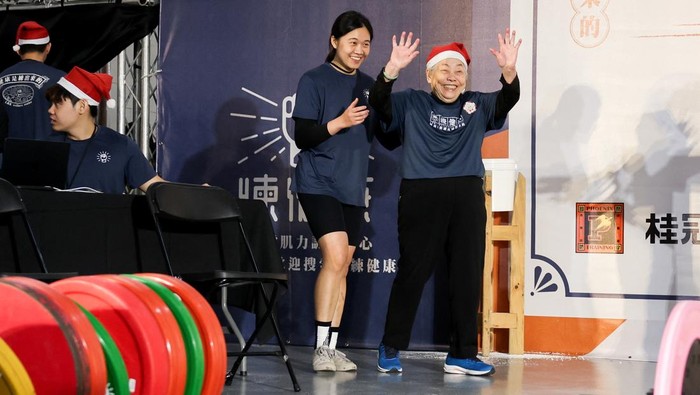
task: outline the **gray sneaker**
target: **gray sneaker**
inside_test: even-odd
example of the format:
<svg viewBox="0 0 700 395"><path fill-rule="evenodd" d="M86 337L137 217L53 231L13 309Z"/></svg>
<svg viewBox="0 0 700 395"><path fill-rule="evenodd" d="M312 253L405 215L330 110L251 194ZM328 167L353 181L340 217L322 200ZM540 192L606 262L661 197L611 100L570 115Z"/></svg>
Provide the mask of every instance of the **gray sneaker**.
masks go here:
<svg viewBox="0 0 700 395"><path fill-rule="evenodd" d="M336 371L336 366L333 360L333 350L331 350L325 345L316 349L314 353L313 360L313 368L315 372L324 371Z"/></svg>
<svg viewBox="0 0 700 395"><path fill-rule="evenodd" d="M335 370L340 372L357 371L357 365L349 359L347 357L344 353L336 349L334 350L330 350L332 353L332 360L334 364Z"/></svg>

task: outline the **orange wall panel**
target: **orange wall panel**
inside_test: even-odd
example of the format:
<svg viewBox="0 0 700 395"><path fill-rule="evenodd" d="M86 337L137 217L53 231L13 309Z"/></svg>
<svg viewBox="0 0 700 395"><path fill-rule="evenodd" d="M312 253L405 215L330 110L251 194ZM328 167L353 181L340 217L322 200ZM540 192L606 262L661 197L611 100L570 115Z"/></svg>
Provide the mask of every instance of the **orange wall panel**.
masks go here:
<svg viewBox="0 0 700 395"><path fill-rule="evenodd" d="M553 353L569 355L586 355L592 351L624 322L624 319L603 319L559 317L525 316L525 353Z"/></svg>

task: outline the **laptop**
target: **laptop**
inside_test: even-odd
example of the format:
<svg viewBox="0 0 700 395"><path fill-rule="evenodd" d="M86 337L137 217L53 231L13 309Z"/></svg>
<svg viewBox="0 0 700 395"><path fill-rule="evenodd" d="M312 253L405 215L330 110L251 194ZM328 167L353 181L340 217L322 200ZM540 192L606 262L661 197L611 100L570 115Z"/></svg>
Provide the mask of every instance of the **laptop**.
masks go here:
<svg viewBox="0 0 700 395"><path fill-rule="evenodd" d="M11 138L5 138L4 153L2 157L2 167L0 171L0 176L17 186L45 187L65 189L67 181L67 170L70 147L69 143L65 142L44 141L27 139Z"/></svg>

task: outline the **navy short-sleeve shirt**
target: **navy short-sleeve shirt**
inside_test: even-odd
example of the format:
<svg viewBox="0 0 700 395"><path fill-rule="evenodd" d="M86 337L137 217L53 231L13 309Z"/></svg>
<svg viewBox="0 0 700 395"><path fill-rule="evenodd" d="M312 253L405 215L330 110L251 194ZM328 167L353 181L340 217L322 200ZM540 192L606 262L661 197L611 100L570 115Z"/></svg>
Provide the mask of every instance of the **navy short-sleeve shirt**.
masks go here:
<svg viewBox="0 0 700 395"><path fill-rule="evenodd" d="M51 135L50 140L66 141L70 143L70 151L67 175L69 184L67 188L89 187L105 193L120 194L124 193L127 185L132 188L137 188L155 176L156 172L133 140L107 127L99 126L92 138L78 141L67 139L65 133L55 133Z"/></svg>
<svg viewBox="0 0 700 395"><path fill-rule="evenodd" d="M60 78L66 74L62 71L35 60L25 60L15 64L0 73L0 95L2 99L2 105L8 117L8 137L43 140L47 138L52 132L48 111L51 103L45 97L46 90L57 83Z"/></svg>
<svg viewBox="0 0 700 395"><path fill-rule="evenodd" d="M372 137L369 127L370 117L364 123L343 130L313 148L302 150L297 156L296 168L293 174L291 188L293 192L329 195L346 204L365 207L364 197L368 167L368 159ZM298 86L293 117L313 120L320 124L324 124L341 115L355 98L359 98L358 105L368 105L369 89L374 82L372 78L359 71L354 75L345 75L336 71L326 63L307 72L301 77Z"/></svg>
<svg viewBox="0 0 700 395"><path fill-rule="evenodd" d="M403 153L401 167L401 177L410 179L455 177L460 176L484 176L484 168L481 155L481 147L486 131L501 128L506 119L494 120L497 93L465 92L453 103L447 104L439 100L433 95L424 91L409 89L400 92L392 93L392 123L387 129L392 130L399 130L402 136Z"/></svg>

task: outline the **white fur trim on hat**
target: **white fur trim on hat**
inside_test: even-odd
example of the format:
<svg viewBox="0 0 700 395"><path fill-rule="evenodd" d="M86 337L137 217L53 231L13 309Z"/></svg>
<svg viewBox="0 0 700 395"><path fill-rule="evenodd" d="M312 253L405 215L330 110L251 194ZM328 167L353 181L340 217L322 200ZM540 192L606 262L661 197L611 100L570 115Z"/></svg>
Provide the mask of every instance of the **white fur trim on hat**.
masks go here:
<svg viewBox="0 0 700 395"><path fill-rule="evenodd" d="M444 59L448 59L452 58L460 60L467 68L467 62L463 55L456 51L451 50L447 50L439 53L430 59L426 64L426 68L430 69Z"/></svg>
<svg viewBox="0 0 700 395"><path fill-rule="evenodd" d="M85 99L89 105L94 106L99 106L99 102L96 101L72 83L63 77L61 77L57 84L62 86L69 92L75 96L80 99Z"/></svg>
<svg viewBox="0 0 700 395"><path fill-rule="evenodd" d="M17 45L23 45L28 44L39 45L46 44L50 42L50 38L51 37L47 36L45 37L34 39L19 39L17 43Z"/></svg>

